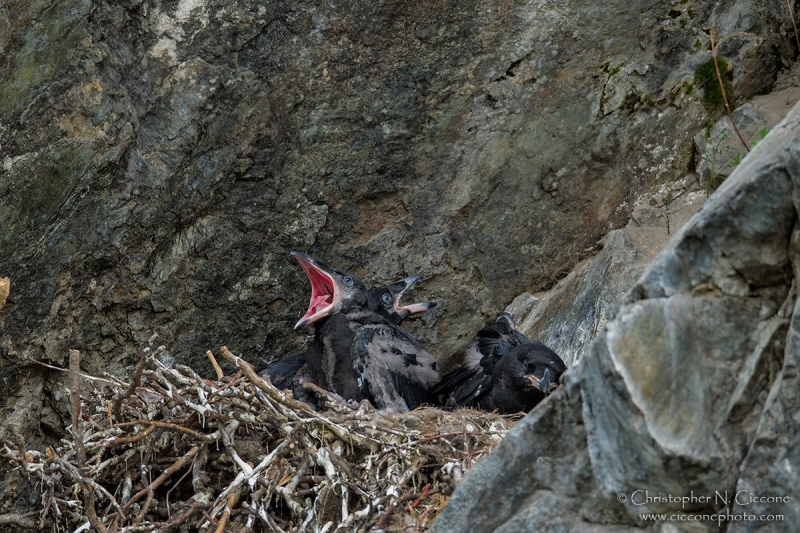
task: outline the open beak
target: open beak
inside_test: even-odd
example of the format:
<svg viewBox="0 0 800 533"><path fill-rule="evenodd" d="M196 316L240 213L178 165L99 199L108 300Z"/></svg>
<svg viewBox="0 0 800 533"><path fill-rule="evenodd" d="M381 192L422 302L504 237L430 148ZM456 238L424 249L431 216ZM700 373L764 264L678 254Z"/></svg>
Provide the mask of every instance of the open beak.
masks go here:
<svg viewBox="0 0 800 533"><path fill-rule="evenodd" d="M341 299L341 295L334 278L329 272L331 268L315 260L306 254L299 252L291 252L305 272L311 283L312 292L308 310L293 328L297 329L336 312Z"/></svg>
<svg viewBox="0 0 800 533"><path fill-rule="evenodd" d="M422 276L416 275L404 278L388 286L390 293L397 295L394 301L394 311L399 314L405 313L410 314L425 312L435 307L438 303L434 302L422 302L401 306L400 301L403 295L413 287L418 282L422 279Z"/></svg>
<svg viewBox="0 0 800 533"><path fill-rule="evenodd" d="M395 308L396 312L406 311L411 314L417 313L421 313L429 310L433 308L437 305L437 302L420 302L418 303L410 304L406 306L399 306L395 303Z"/></svg>
<svg viewBox="0 0 800 533"><path fill-rule="evenodd" d="M537 389L547 395L559 385L551 381L549 369L545 369L543 376L539 378L532 374L523 376L523 378L528 384L530 386Z"/></svg>

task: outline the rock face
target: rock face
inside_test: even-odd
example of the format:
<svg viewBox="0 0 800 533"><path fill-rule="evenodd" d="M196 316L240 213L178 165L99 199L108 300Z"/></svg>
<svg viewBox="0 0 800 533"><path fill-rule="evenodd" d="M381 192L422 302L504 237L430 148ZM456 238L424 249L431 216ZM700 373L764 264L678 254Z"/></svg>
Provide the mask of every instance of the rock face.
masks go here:
<svg viewBox="0 0 800 533"><path fill-rule="evenodd" d="M746 150L737 135L728 117L725 116L711 128L707 128L703 133L698 133L694 138L696 148L697 170L705 187L711 190L732 173L737 163L746 154ZM737 108L732 113L737 126L748 145L757 144L773 126L785 117L787 112L800 98L800 90L795 79L795 85L774 92L768 95L759 96ZM711 187L707 186L711 181Z"/></svg>
<svg viewBox="0 0 800 533"><path fill-rule="evenodd" d="M774 54L793 54L781 3L697 0L669 5L651 0L477 3L350 2L333 4L206 0L40 1L11 3L1 11L3 63L0 90L0 262L15 289L0 318L0 392L19 387L33 358L63 365L69 348L81 348L87 371L96 375L131 363L143 345L165 343L181 361L210 373L204 352L225 342L258 364L298 349L304 339L290 329L307 300L308 285L287 254L298 248L379 284L414 272L430 278L419 290L441 304L419 333L435 354L450 355L517 293L546 288L592 250L599 237L626 223L635 196L685 173L691 159L691 135L708 117L692 84L696 68L708 60L706 26L717 29L720 53L729 59L737 99L768 88L778 67ZM50 400L34 398L28 407L35 413Z"/></svg>
<svg viewBox="0 0 800 533"><path fill-rule="evenodd" d="M706 200L705 192L701 191L695 175L691 174L687 180L672 184L680 196L668 206L660 204L656 207L647 206L635 208L628 227L609 232L601 241L602 249L597 255L581 263L552 289L535 295L526 292L516 298L506 309L516 320L518 329L531 338L537 338L555 350L567 364L575 363L581 357L597 334L616 313L624 296L670 237L666 223L668 218L672 229L679 228Z"/></svg>
<svg viewBox="0 0 800 533"><path fill-rule="evenodd" d="M797 417L800 306L797 302L797 280L800 273L800 232L797 228L800 184L800 106L796 106L785 120L768 135L659 254L628 293L616 317L601 331L580 363L565 374L563 386L520 423L490 456L469 472L430 531L521 532L551 530L612 531L787 531L800 522L800 434ZM727 523L673 521L655 524L640 517L647 513L685 514L783 515L783 521L748 519ZM673 499L693 496L688 503Z"/></svg>
<svg viewBox="0 0 800 533"><path fill-rule="evenodd" d="M696 173L691 173L682 179L662 185L656 194L640 196L635 204L627 227L609 232L601 241L602 250L595 256L582 262L553 288L534 295L522 293L506 309L516 320L518 328L529 337L538 338L556 350L567 363L574 363L581 357L594 337L617 312L626 294L672 235L682 227L707 199L707 194L715 189L736 167L734 163L747 154L725 115L711 127L694 137L696 156L707 153L711 146L717 146L718 161L706 155L701 158ZM756 144L787 115L800 97L800 88L788 87L766 95L757 96L733 112L739 128L745 137ZM709 188L710 161L716 161L716 178Z"/></svg>

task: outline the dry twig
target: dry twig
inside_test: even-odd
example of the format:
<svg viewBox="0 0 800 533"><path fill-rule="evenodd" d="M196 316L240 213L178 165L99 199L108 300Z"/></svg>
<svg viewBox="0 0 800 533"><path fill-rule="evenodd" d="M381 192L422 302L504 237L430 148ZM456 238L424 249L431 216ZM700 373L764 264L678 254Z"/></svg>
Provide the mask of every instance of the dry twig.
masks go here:
<svg viewBox="0 0 800 533"><path fill-rule="evenodd" d="M787 5L794 30L796 41L798 47L798 51L800 51L800 36L798 36L798 32L796 23L793 15L793 11L790 3L789 0L786 0Z"/></svg>
<svg viewBox="0 0 800 533"><path fill-rule="evenodd" d="M506 417L470 411L445 412L427 407L403 414L385 414L363 404L356 408L326 391L308 386L331 410L320 413L274 388L269 381L258 376L249 364L223 347L220 353L241 372L224 381L206 379L187 366L167 367L155 357L142 357L129 385L111 377L102 389L87 387L81 398L78 352L70 360L71 437L42 452L29 448L22 439L5 443L0 453L43 491L39 515L0 515L0 520L26 528L53 531L163 532L184 531L210 533L244 527L250 531L304 532L369 530L378 527L399 531L423 531L431 524L465 470L497 444L514 421ZM108 426L108 411L113 397L113 427Z"/></svg>
<svg viewBox="0 0 800 533"><path fill-rule="evenodd" d="M146 358L149 353L149 348L145 348L140 354L140 358L135 369L130 385L127 390L124 391L115 395L112 404L112 413L114 419L120 420L121 415L120 410L122 402L126 399L131 397L141 385L142 373L144 369ZM113 426L113 418L111 425Z"/></svg>
<svg viewBox="0 0 800 533"><path fill-rule="evenodd" d="M22 514L12 513L0 515L0 525L14 525L26 529L38 529L38 521L30 517L39 514L35 512L30 512Z"/></svg>
<svg viewBox="0 0 800 533"><path fill-rule="evenodd" d="M210 350L206 352L206 355L210 361L215 371L218 381L222 380L224 374L221 368L217 362L212 352Z"/></svg>
<svg viewBox="0 0 800 533"><path fill-rule="evenodd" d="M712 54L713 61L724 105L730 121L740 140L748 153L749 153L750 149L747 143L744 139L734 120L730 106L725 92L724 85L719 68L717 60L715 43L714 40L713 30L709 30L709 34Z"/></svg>

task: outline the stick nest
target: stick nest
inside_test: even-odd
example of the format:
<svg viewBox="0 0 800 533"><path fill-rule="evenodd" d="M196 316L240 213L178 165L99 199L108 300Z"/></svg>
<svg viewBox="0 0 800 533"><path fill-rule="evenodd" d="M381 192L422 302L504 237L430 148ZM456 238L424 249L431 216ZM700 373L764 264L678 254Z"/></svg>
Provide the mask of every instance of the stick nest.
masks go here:
<svg viewBox="0 0 800 533"><path fill-rule="evenodd" d="M41 451L27 450L21 437L15 442L4 441L3 454L13 467L22 470L42 493L41 510L26 514L0 515L0 522L43 531L162 532L272 531L277 532L388 531L425 531L443 507L464 472L503 438L515 421L511 418L469 410L450 412L424 407L402 415L377 411L366 402L355 406L312 386L326 408L318 413L258 376L250 365L223 347L222 355L239 369L235 375L209 381L185 366L167 367L157 355L145 351L129 384L112 379L89 378L81 390L78 351L70 352L72 427L60 444Z"/></svg>

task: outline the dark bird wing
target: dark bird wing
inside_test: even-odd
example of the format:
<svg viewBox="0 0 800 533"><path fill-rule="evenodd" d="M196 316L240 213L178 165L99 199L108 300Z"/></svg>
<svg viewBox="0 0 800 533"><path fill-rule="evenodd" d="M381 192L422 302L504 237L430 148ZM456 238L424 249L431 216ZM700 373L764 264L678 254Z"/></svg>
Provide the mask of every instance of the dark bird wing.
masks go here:
<svg viewBox="0 0 800 533"><path fill-rule="evenodd" d="M431 390L431 395L437 399L444 395L448 395L462 385L472 380L476 377L483 374L479 366L475 368L466 365L462 365L444 376ZM459 402L458 405L464 405Z"/></svg>
<svg viewBox="0 0 800 533"><path fill-rule="evenodd" d="M491 391L494 384L491 374L486 374L482 372L478 372L470 379L464 382L452 392L448 400L448 405L452 407L459 406L469 406L474 404Z"/></svg>
<svg viewBox="0 0 800 533"><path fill-rule="evenodd" d="M466 350L465 364L472 366L480 365L485 373L491 374L497 362L507 353L516 346L530 342L527 337L515 329L514 321L509 313L503 313L492 323L478 331Z"/></svg>
<svg viewBox="0 0 800 533"><path fill-rule="evenodd" d="M292 385L295 376L298 372L306 363L306 353L300 353L291 355L270 364L266 367L257 373L262 376L268 375L272 384L280 390L284 390Z"/></svg>
<svg viewBox="0 0 800 533"><path fill-rule="evenodd" d="M294 398L306 403L316 411L318 408L318 398L303 386L304 381L312 382L311 375L307 362L306 353L298 353L283 358L258 371L259 376L269 376L271 382L278 390L289 390Z"/></svg>
<svg viewBox="0 0 800 533"><path fill-rule="evenodd" d="M357 333L351 352L363 395L370 399L380 409L402 412L413 409L430 400L430 389L439 379L437 360L405 331L389 324L365 324Z"/></svg>
<svg viewBox="0 0 800 533"><path fill-rule="evenodd" d="M503 312L495 321L478 331L467 348L463 365L443 377L431 391L434 397L450 406L464 406L469 405L475 401L482 395L486 394L491 386L491 377L498 362L510 351L516 346L530 342L526 336L516 330L511 315Z"/></svg>

